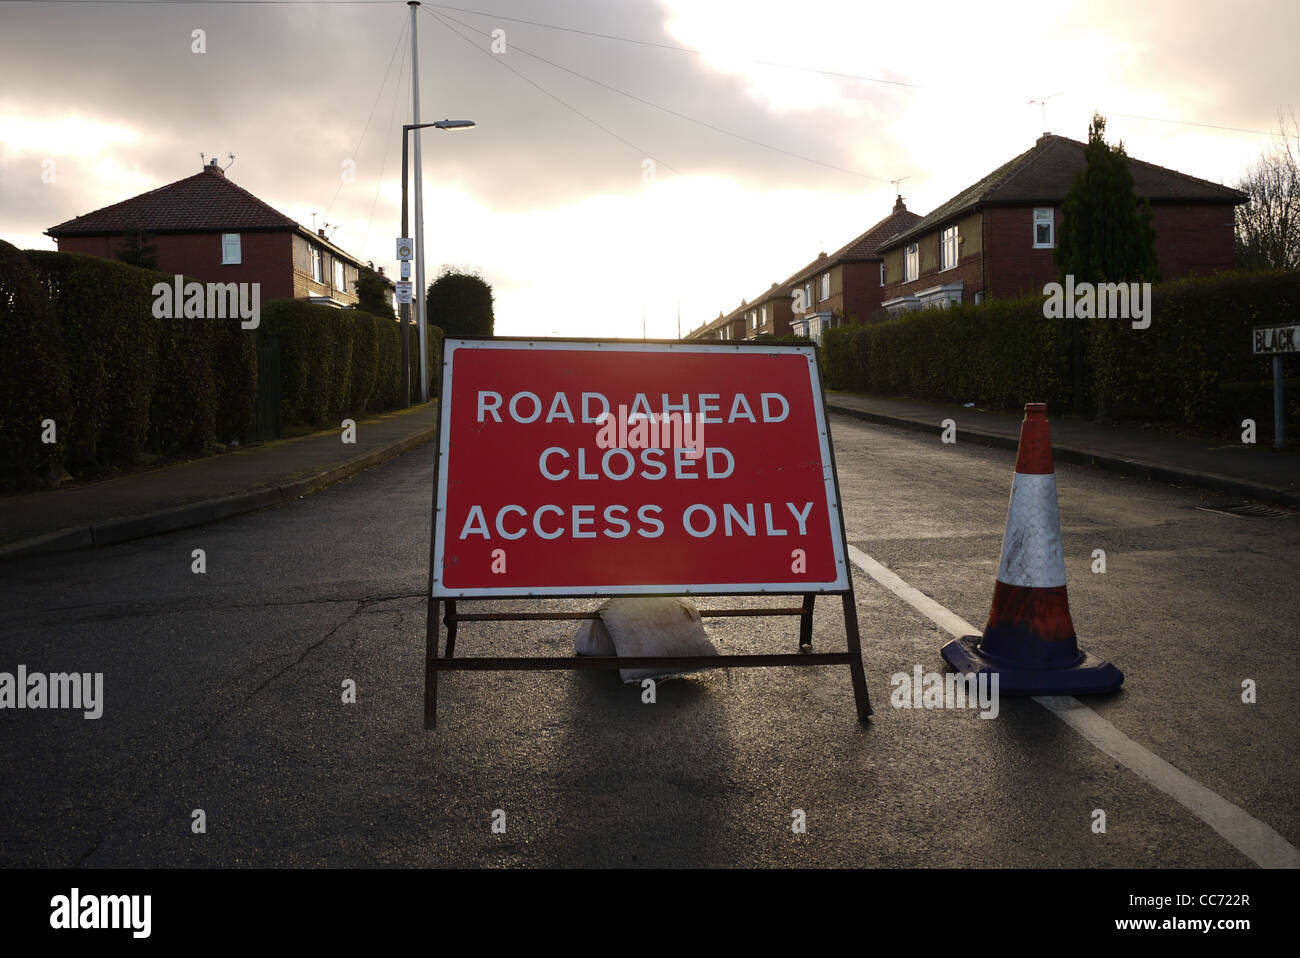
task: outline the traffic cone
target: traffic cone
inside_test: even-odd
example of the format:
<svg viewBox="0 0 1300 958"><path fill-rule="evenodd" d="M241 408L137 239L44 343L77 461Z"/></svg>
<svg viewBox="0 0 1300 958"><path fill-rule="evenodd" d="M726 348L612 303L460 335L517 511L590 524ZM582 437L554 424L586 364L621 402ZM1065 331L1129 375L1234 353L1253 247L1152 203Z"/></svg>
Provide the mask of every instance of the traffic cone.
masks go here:
<svg viewBox="0 0 1300 958"><path fill-rule="evenodd" d="M941 649L944 660L958 672L998 672L1000 693L1031 695L1106 693L1120 687L1124 676L1116 667L1080 650L1069 610L1050 434L1045 403L1029 403L1025 408L1001 557L990 615L982 636L964 636L950 642Z"/></svg>

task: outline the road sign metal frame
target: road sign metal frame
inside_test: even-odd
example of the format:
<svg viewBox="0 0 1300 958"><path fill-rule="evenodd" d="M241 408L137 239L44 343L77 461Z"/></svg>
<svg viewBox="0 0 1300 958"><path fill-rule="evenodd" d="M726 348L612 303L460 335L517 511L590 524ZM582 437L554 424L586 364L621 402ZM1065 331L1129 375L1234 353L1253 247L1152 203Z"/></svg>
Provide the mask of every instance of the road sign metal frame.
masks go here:
<svg viewBox="0 0 1300 958"><path fill-rule="evenodd" d="M531 597L523 596L476 598L435 596L434 573L439 517L439 475L441 455L435 453L431 501L431 526L427 588L424 715L425 730L437 728L438 674L450 671L531 671L608 669L644 669L687 670L732 667L759 667L848 665L858 720L867 721L872 712L862 659L861 642L851 570L844 590L811 592L792 589L724 593L728 596L789 595L803 597L799 607L699 609L700 617L799 617L798 652L707 656L523 656L455 657L458 627L461 622L505 622L587 620L600 618L597 612L464 613L458 610L457 602L517 602ZM841 597L847 648L845 652L812 653L813 613L817 595ZM842 555L849 554L836 466L818 351L813 352L819 392L813 396L827 430L827 441ZM462 337L457 339L553 345L536 337ZM716 352L742 351L759 347L770 350L774 343L719 343ZM564 339L553 343L627 345L622 339ZM608 598L603 594L582 593L561 595L549 593L543 598ZM660 595L699 598L704 593L672 591ZM682 345L672 340L649 340L656 345ZM447 640L440 654L442 627L447 626ZM442 403L452 398L442 390Z"/></svg>

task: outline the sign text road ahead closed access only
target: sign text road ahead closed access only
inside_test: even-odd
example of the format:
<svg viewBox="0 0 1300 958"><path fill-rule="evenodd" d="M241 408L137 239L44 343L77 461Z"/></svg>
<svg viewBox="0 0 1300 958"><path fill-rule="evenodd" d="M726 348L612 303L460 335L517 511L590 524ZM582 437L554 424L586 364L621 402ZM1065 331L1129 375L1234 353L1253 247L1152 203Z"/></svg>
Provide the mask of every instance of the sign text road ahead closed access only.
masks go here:
<svg viewBox="0 0 1300 958"><path fill-rule="evenodd" d="M813 347L448 340L445 345L432 594L450 597L484 596L842 592L849 587L841 517L820 385Z"/></svg>

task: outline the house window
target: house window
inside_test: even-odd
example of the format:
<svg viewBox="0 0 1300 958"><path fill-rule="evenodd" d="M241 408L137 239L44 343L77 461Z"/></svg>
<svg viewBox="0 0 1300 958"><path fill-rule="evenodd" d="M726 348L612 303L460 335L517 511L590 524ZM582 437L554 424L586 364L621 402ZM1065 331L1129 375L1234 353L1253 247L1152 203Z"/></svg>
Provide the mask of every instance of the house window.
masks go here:
<svg viewBox="0 0 1300 958"><path fill-rule="evenodd" d="M805 284L805 312L811 311L814 305L813 294L813 287L811 282Z"/></svg>
<svg viewBox="0 0 1300 958"><path fill-rule="evenodd" d="M885 278L886 274L884 261L882 260L880 264L880 286L883 287L885 286Z"/></svg>
<svg viewBox="0 0 1300 958"><path fill-rule="evenodd" d="M221 235L222 251L222 265L242 264L241 240L240 233L227 233Z"/></svg>
<svg viewBox="0 0 1300 958"><path fill-rule="evenodd" d="M345 279L345 263L341 260L335 259L333 264L334 266L334 290L346 292Z"/></svg>
<svg viewBox="0 0 1300 958"><path fill-rule="evenodd" d="M940 270L946 270L955 267L958 261L958 227L954 225L945 229L941 232L940 245Z"/></svg>
<svg viewBox="0 0 1300 958"><path fill-rule="evenodd" d="M830 298L830 273L828 272L821 275L821 301L824 301Z"/></svg>
<svg viewBox="0 0 1300 958"><path fill-rule="evenodd" d="M767 322L767 311L766 306L762 306L760 312L760 326L766 326Z"/></svg>
<svg viewBox="0 0 1300 958"><path fill-rule="evenodd" d="M904 265L904 282L910 282L916 280L919 274L919 258L918 245L914 243L906 247Z"/></svg>
<svg viewBox="0 0 1300 958"><path fill-rule="evenodd" d="M323 282L322 275L322 267L321 252L319 248L311 245L310 250L311 272L313 280L318 283Z"/></svg>
<svg viewBox="0 0 1300 958"><path fill-rule="evenodd" d="M1055 247L1054 236L1054 210L1050 208L1035 208L1033 212L1033 248L1051 248Z"/></svg>

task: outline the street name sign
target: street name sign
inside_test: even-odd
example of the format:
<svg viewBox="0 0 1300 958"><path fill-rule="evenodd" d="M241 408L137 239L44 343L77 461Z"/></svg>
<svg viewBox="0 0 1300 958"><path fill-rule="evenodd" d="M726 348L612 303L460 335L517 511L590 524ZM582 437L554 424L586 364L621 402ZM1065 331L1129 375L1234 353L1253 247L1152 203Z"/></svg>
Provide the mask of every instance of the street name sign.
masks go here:
<svg viewBox="0 0 1300 958"><path fill-rule="evenodd" d="M1253 329L1253 354L1260 355L1300 353L1300 324L1274 327L1258 328Z"/></svg>

